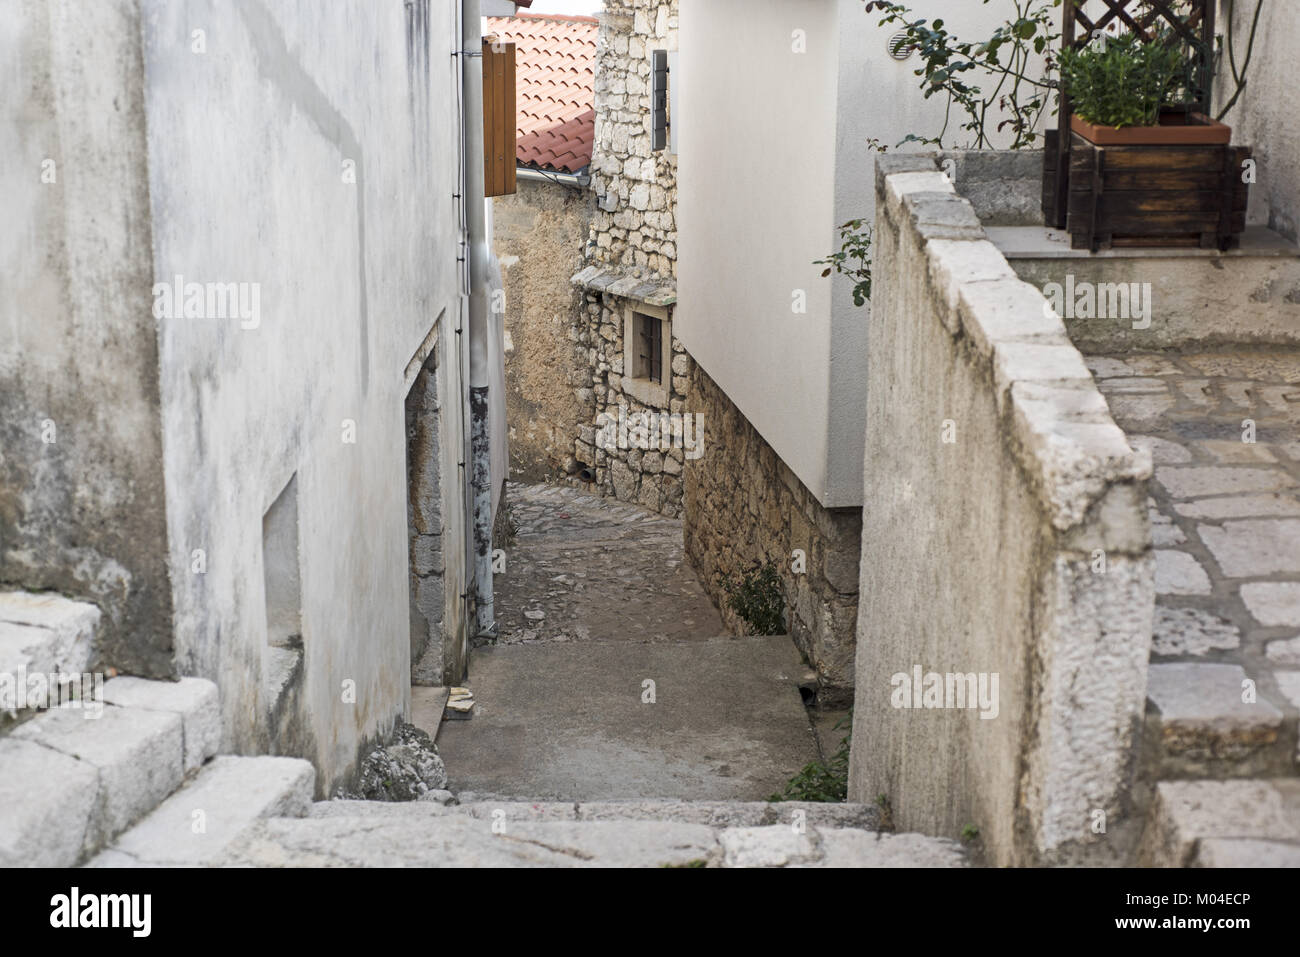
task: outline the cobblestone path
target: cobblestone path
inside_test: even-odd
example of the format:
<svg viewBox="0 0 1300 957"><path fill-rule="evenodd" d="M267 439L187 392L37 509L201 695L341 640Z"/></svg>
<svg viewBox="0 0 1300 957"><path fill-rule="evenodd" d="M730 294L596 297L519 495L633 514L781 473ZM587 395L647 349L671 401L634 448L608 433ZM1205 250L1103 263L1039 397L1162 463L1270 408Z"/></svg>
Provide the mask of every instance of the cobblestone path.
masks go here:
<svg viewBox="0 0 1300 957"><path fill-rule="evenodd" d="M1300 710L1300 351L1226 349L1212 352L1089 358L1089 364L1114 416L1134 446L1151 449L1155 470L1150 506L1156 563L1157 602L1148 696L1162 715L1166 738L1181 772L1219 775L1296 774L1296 720ZM1249 700L1247 681L1254 681L1256 700Z"/></svg>
<svg viewBox="0 0 1300 957"><path fill-rule="evenodd" d="M494 576L496 614L501 644L589 640L675 641L712 638L726 634L720 618L683 555L681 522L638 507L602 498L568 486L511 484L507 491L509 519L515 529L514 540L505 545L505 571Z"/></svg>

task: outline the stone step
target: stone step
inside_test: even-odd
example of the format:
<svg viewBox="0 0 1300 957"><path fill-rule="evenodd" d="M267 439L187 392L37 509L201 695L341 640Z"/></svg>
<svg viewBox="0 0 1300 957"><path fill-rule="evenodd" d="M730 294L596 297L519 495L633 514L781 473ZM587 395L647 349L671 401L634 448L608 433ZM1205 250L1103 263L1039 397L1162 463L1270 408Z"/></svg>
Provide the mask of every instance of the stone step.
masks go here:
<svg viewBox="0 0 1300 957"><path fill-rule="evenodd" d="M262 756L250 757L219 756L202 768L193 779L91 861L90 867L193 866L208 864L218 859L243 832L260 819L271 817L296 817L306 814L311 806L315 773L309 761L293 758Z"/></svg>
<svg viewBox="0 0 1300 957"><path fill-rule="evenodd" d="M187 772L198 767L217 753L221 737L221 719L218 688L212 681L184 676L176 682L153 681L123 676L107 682L104 689L104 701L115 706L178 714L182 721L184 767Z"/></svg>
<svg viewBox="0 0 1300 957"><path fill-rule="evenodd" d="M88 829L98 798L99 772L94 765L32 742L8 738L0 740L0 867L69 867L82 856Z"/></svg>
<svg viewBox="0 0 1300 957"><path fill-rule="evenodd" d="M1158 784L1138 853L1140 866L1181 867L1300 867L1300 778L1217 781L1166 781Z"/></svg>
<svg viewBox="0 0 1300 957"><path fill-rule="evenodd" d="M20 591L0 591L0 688L0 721L28 716L29 707L21 707L18 683L23 683L23 699L30 688L26 678L39 675L48 683L52 674L66 678L85 674L94 654L93 643L102 612L95 606L50 593L32 593Z"/></svg>
<svg viewBox="0 0 1300 957"><path fill-rule="evenodd" d="M809 802L639 801L554 802L513 799L492 799L462 792L460 803L445 806L432 799L401 803L335 800L315 803L308 814L309 818L358 817L423 819L446 816L467 816L479 820L504 820L508 822L575 821L655 821L720 827L757 827L800 824L819 827L877 830L880 822L879 810L871 805Z"/></svg>
<svg viewBox="0 0 1300 957"><path fill-rule="evenodd" d="M1146 762L1153 780L1216 778L1285 777L1300 773L1297 763L1297 720L1269 700L1241 666L1234 664L1200 663L1152 663L1148 673L1148 698L1144 748Z"/></svg>
<svg viewBox="0 0 1300 957"><path fill-rule="evenodd" d="M81 708L57 708L39 713L0 741L0 809L0 865L70 866L99 850L153 809L181 785L187 767L195 767L215 751L219 734L215 684L192 678L178 683L118 678L104 685L104 697L121 703L87 702Z"/></svg>
<svg viewBox="0 0 1300 957"><path fill-rule="evenodd" d="M689 820L693 817L727 818L727 813L713 808L700 815L688 806L677 810L686 820L627 817L613 819L565 818L565 813L578 814L573 805L541 804L527 817L518 809L481 805L447 809L431 802L380 807L374 802L352 802L352 808L314 808L310 816L298 819L277 818L259 821L238 838L216 863L226 866L455 867L966 867L965 853L956 842L914 834L897 835L850 827L779 824L748 826L712 825ZM628 809L625 814L650 813Z"/></svg>

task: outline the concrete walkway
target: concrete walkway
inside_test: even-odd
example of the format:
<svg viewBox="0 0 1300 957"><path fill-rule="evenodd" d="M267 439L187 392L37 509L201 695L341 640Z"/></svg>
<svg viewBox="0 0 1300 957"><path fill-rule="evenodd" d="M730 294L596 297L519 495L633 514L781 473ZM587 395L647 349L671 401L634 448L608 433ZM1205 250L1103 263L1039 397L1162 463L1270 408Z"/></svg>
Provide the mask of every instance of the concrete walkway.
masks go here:
<svg viewBox="0 0 1300 957"><path fill-rule="evenodd" d="M470 683L477 702L471 721L445 721L437 742L455 792L563 801L654 798L693 800L764 800L816 756L815 743L795 680L803 668L787 637L658 643L618 641L481 649L474 653Z"/></svg>
<svg viewBox="0 0 1300 957"><path fill-rule="evenodd" d="M472 720L444 722L437 740L454 789L463 798L510 797L564 801L625 799L765 800L817 755L816 741L797 687L805 668L789 638L725 638L718 615L682 557L681 522L569 488L512 486L508 492L518 535L507 553L507 573L497 578L501 644L473 651L468 682L477 702Z"/></svg>

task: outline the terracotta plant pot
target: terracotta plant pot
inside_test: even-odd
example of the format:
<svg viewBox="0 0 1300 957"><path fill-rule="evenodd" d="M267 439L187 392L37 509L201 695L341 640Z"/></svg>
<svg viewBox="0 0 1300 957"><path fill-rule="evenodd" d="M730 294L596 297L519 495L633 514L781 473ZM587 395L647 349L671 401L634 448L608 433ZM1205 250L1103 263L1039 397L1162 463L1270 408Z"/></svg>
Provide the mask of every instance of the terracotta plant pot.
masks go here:
<svg viewBox="0 0 1300 957"><path fill-rule="evenodd" d="M1231 127L1199 113L1163 112L1160 117L1160 124L1156 126L1128 127L1120 128L1091 124L1076 115L1071 115L1071 129L1097 146L1152 146L1227 145L1231 140Z"/></svg>

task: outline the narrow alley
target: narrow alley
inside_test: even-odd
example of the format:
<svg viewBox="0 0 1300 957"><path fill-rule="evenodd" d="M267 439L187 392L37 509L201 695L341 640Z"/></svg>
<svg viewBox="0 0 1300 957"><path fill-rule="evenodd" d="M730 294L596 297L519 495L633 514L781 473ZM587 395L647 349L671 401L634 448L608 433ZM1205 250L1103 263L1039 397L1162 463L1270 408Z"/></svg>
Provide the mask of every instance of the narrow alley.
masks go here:
<svg viewBox="0 0 1300 957"><path fill-rule="evenodd" d="M514 541L507 540L505 571L496 575L500 643L472 650L468 685L477 701L470 720L444 720L437 740L453 789L463 801L518 797L540 800L680 799L685 800L766 800L819 753L798 688L805 668L788 636L730 638L691 568L683 562L681 521L569 487L510 485L507 493Z"/></svg>
<svg viewBox="0 0 1300 957"><path fill-rule="evenodd" d="M5 905L33 930L104 928L179 943L251 929L223 900L275 901L273 926L300 948L350 922L374 937L376 868L935 868L954 873L893 880L872 901L896 922L970 936L935 903L957 902L994 925L1030 916L1080 930L1251 928L1285 924L1286 895L1251 888L1300 863L1300 115L1294 93L1299 0L13 0L0 18L0 154L0 771L0 869L27 868ZM633 899L660 923L663 896L491 873L450 914L471 926L554 924L557 893L605 911ZM1254 869L1222 886L1190 868Z"/></svg>

